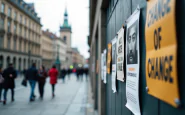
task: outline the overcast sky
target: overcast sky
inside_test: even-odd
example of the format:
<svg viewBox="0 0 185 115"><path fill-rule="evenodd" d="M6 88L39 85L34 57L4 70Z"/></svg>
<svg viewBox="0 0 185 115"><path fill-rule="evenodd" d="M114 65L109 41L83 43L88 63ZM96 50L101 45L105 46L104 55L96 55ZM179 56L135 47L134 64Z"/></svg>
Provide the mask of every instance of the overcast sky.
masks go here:
<svg viewBox="0 0 185 115"><path fill-rule="evenodd" d="M41 22L43 26L42 30L43 29L46 30L47 28L54 33L57 33L55 34L59 35L59 26L63 24L65 7L67 6L68 16L69 22L72 26L72 47L77 47L82 55L84 55L85 58L89 57L88 50L89 48L87 44L87 37L89 34L89 14L88 10L89 6L89 0L24 0L25 2L30 3L34 3L35 5L35 9L38 14L39 17L41 17Z"/></svg>

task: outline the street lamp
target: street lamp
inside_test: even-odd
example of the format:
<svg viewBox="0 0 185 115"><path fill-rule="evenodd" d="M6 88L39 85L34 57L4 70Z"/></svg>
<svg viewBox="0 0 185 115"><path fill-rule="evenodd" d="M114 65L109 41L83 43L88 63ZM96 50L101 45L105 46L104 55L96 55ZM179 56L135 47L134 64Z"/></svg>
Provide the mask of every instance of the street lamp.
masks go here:
<svg viewBox="0 0 185 115"><path fill-rule="evenodd" d="M57 47L57 57L55 63L57 69L59 73L60 76L60 71L61 67L60 69L61 65L61 64L59 56L59 50L60 46L58 44Z"/></svg>

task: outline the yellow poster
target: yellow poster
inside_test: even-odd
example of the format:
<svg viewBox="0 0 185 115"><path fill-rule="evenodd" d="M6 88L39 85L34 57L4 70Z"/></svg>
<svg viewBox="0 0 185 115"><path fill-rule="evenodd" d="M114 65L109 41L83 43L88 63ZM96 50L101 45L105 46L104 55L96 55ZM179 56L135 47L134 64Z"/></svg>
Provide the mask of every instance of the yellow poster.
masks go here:
<svg viewBox="0 0 185 115"><path fill-rule="evenodd" d="M99 72L99 60L97 60L96 63L96 74L100 73Z"/></svg>
<svg viewBox="0 0 185 115"><path fill-rule="evenodd" d="M112 44L110 43L109 42L108 47L107 60L107 73L110 74L111 68L111 59L112 61L111 56Z"/></svg>
<svg viewBox="0 0 185 115"><path fill-rule="evenodd" d="M176 35L175 14L175 6L176 0L149 0L147 3L147 16L145 29L146 47L146 72L147 88L148 94L153 95L153 96L170 104L175 107L178 107L179 95L178 87L178 83L177 64L177 46Z"/></svg>

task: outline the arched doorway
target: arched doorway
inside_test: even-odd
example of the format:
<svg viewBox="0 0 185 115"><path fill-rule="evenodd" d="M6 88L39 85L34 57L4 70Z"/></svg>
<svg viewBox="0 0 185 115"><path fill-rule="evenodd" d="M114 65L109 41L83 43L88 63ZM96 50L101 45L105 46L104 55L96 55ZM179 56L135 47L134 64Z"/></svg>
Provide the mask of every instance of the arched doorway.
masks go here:
<svg viewBox="0 0 185 115"><path fill-rule="evenodd" d="M15 69L17 69L16 66L17 68L16 63L16 57L14 57L13 60L13 65Z"/></svg>
<svg viewBox="0 0 185 115"><path fill-rule="evenodd" d="M24 59L23 64L24 64L24 68L22 69L26 69L26 59Z"/></svg>
<svg viewBox="0 0 185 115"><path fill-rule="evenodd" d="M10 63L10 57L8 56L6 60L7 64L6 65L7 68Z"/></svg>
<svg viewBox="0 0 185 115"><path fill-rule="evenodd" d="M0 68L4 67L3 66L3 56L1 54L0 59Z"/></svg>
<svg viewBox="0 0 185 115"><path fill-rule="evenodd" d="M27 62L28 62L27 68L30 68L30 60L28 58Z"/></svg>
<svg viewBox="0 0 185 115"><path fill-rule="evenodd" d="M21 58L19 58L19 64L18 69L20 73L21 71Z"/></svg>
<svg viewBox="0 0 185 115"><path fill-rule="evenodd" d="M37 65L35 66L39 68L39 64L38 66L37 61L36 59L34 63Z"/></svg>
<svg viewBox="0 0 185 115"><path fill-rule="evenodd" d="M40 61L38 61L38 67L42 66L40 65Z"/></svg>

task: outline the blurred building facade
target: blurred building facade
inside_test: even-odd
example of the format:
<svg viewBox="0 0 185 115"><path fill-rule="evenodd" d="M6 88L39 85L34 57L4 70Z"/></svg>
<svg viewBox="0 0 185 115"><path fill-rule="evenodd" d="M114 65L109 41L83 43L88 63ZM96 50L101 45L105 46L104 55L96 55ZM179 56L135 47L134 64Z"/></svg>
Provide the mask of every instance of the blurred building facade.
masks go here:
<svg viewBox="0 0 185 115"><path fill-rule="evenodd" d="M66 42L61 38L56 36L55 35L54 39L53 43L54 42L53 46L54 50L53 54L54 53L53 61L54 59L53 63L55 63L58 55L59 55L59 59L61 64L61 68L62 67L66 65L67 51L67 47Z"/></svg>
<svg viewBox="0 0 185 115"><path fill-rule="evenodd" d="M41 49L42 61L42 65L44 65L47 69L52 67L52 65L54 58L54 47L53 49L54 44L53 40L52 35L49 31L50 30L45 30L47 31L42 31L41 42Z"/></svg>
<svg viewBox="0 0 185 115"><path fill-rule="evenodd" d="M26 3L22 0L0 0L0 51L1 49L0 56L0 65L2 68L6 68L9 63L13 63L15 68L20 71L30 66L32 62L34 62L39 66L40 66L42 62L41 57L41 43L40 45L41 38L40 40L41 34L41 26L40 19L34 9L34 4L28 4Z"/></svg>
<svg viewBox="0 0 185 115"><path fill-rule="evenodd" d="M59 55L59 59L61 63L61 67L65 67L67 68L74 64L78 65L79 63L83 65L84 61L84 57L79 53L78 49L74 50L71 46L72 37L71 39L72 30L71 26L68 21L68 13L66 8L64 15L64 19L63 23L60 27L60 35L58 36L48 30L44 31L41 30L42 25L41 24L40 19L35 11L34 4L29 4L21 0L0 0L0 57L0 67L5 68L7 67L9 63L13 63L16 70L22 71L24 69L28 68L34 61L39 68L42 65L46 66L46 68L50 68L56 61L58 53Z"/></svg>
<svg viewBox="0 0 185 115"><path fill-rule="evenodd" d="M59 60L62 65L61 66L65 65L66 63L67 51L67 47L66 43L63 39L59 37L55 34L51 32L47 29L47 30L42 32L42 38L41 36L42 42L41 41L42 51L42 65L46 66L46 68L51 68L54 63L55 65L55 63L57 59L57 55L59 58Z"/></svg>
<svg viewBox="0 0 185 115"><path fill-rule="evenodd" d="M86 62L85 61L85 57L84 59L83 55L81 55L77 48L72 48L72 65L76 68L78 67L82 67Z"/></svg>

